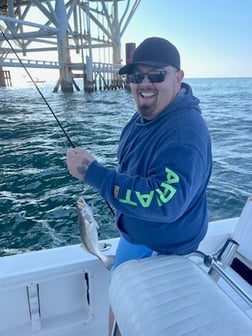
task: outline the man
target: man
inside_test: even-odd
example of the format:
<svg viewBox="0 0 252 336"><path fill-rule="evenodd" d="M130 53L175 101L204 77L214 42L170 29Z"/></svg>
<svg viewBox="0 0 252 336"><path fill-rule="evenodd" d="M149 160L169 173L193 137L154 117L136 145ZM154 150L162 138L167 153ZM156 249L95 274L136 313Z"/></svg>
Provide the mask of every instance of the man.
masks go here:
<svg viewBox="0 0 252 336"><path fill-rule="evenodd" d="M190 86L182 82L184 74L180 67L180 55L174 45L162 38L152 37L143 41L134 52L132 62L120 69L119 74L128 74L130 82L130 88L136 102L138 112L134 114L122 132L118 149L118 171L107 168L96 161L92 154L81 148L69 149L67 156L67 165L71 174L82 181L97 189L100 193L116 210L115 222L121 234L116 256L114 267L127 260L146 257L154 253L185 255L195 250L207 232L208 220L206 190L211 172L212 160L210 136L199 107L199 100L193 96Z"/></svg>

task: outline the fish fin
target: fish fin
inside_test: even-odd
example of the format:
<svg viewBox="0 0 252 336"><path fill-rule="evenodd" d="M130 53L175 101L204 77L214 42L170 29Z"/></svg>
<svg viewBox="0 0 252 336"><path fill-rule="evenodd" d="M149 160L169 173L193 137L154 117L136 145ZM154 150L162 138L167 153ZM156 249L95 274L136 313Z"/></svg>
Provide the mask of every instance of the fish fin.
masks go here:
<svg viewBox="0 0 252 336"><path fill-rule="evenodd" d="M88 219L84 218L84 221L87 231L88 229L92 224Z"/></svg>
<svg viewBox="0 0 252 336"><path fill-rule="evenodd" d="M96 257L102 262L106 269L111 270L113 266L115 260L115 256L113 255L98 255L93 253L88 249L87 248L83 243L81 243L81 247L87 252L91 254Z"/></svg>

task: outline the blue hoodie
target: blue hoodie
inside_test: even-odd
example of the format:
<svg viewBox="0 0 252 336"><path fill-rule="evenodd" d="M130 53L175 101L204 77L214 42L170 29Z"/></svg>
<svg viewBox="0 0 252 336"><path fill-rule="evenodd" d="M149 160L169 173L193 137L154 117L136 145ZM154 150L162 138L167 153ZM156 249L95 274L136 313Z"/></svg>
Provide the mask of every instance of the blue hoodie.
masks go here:
<svg viewBox="0 0 252 336"><path fill-rule="evenodd" d="M198 99L193 96L190 86L183 83L180 92L172 103L160 114L152 120L147 122L136 112L122 132L118 148L118 157L119 167L118 171L104 167L96 161L91 164L86 174L85 182L97 189L103 197L116 208L116 223L121 233L129 242L144 245L160 253L171 254L187 254L196 249L206 233L208 225L208 217L206 191L211 172L212 163L211 144L208 129L201 115Z"/></svg>

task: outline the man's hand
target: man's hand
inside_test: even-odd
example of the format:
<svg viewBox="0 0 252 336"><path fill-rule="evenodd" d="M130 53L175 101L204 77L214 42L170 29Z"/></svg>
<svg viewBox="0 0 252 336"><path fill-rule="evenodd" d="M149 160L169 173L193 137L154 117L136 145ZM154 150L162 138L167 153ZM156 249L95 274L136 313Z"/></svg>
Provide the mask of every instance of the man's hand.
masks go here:
<svg viewBox="0 0 252 336"><path fill-rule="evenodd" d="M97 160L93 157L94 156L82 148L78 147L68 150L67 155L67 166L70 173L72 175L78 179L82 181L84 181L87 169L88 169L90 164L94 161Z"/></svg>

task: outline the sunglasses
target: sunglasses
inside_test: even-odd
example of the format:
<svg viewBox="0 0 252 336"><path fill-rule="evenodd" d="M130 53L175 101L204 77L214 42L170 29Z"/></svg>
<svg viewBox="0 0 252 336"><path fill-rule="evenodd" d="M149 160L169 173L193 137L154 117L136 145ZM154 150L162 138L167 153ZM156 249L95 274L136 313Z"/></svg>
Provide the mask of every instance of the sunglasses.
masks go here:
<svg viewBox="0 0 252 336"><path fill-rule="evenodd" d="M167 73L167 71L163 70L165 71L155 71L146 73L138 72L134 73L129 75L130 82L133 83L138 84L142 82L146 75L151 84L152 83L158 83L163 82Z"/></svg>

